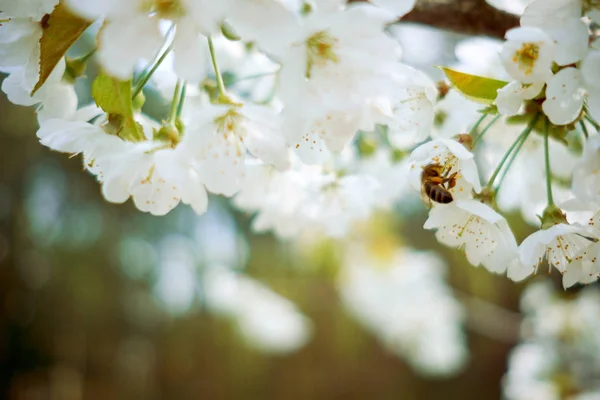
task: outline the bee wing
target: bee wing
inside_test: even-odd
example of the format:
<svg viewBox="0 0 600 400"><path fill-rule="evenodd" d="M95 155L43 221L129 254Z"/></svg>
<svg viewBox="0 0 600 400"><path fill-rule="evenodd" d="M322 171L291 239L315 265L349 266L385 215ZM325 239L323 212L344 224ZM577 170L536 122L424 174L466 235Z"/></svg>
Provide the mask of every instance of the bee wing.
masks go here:
<svg viewBox="0 0 600 400"><path fill-rule="evenodd" d="M421 198L423 202L427 209L431 209L433 204L432 205L432 201L426 193L424 187L424 185L421 185L421 190L420 192Z"/></svg>

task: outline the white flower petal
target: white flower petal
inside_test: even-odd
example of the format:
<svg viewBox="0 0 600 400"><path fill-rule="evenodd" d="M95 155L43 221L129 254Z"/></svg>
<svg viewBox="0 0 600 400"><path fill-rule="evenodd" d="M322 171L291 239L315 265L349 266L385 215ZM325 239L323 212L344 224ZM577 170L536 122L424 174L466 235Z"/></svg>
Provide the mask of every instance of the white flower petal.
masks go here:
<svg viewBox="0 0 600 400"><path fill-rule="evenodd" d="M575 68L566 68L561 70L556 74L547 82L546 95L546 99L542 105L544 112L553 124L560 125L565 125L575 120L580 114L583 104L585 96L585 92L580 71Z"/></svg>

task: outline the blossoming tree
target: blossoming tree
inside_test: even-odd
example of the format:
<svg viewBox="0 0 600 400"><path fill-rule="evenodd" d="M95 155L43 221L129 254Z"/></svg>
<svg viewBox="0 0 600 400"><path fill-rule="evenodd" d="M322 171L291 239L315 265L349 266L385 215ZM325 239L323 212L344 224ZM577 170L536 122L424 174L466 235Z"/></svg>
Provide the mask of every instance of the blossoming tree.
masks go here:
<svg viewBox="0 0 600 400"><path fill-rule="evenodd" d="M207 209L210 194L227 197L239 211L254 214L253 227L257 232L270 231L284 240L314 233L335 238L355 236L354 228L380 210L390 210L399 200L420 192L429 214L423 228L434 230L438 242L464 252L468 262L516 281L535 273L543 262L561 272L564 288L595 282L600 276L600 39L600 3L592 0L531 0L522 13L519 27L510 25L518 19L499 12L500 23L483 28L440 18L452 5L415 4L415 0L377 0L349 3L339 0L152 0L0 0L0 71L8 74L1 87L12 103L37 107L39 142L49 149L82 157L84 169L96 177L106 201L122 204L130 199L140 211L163 216L183 202L201 216ZM448 81L435 83L428 75L403 63L401 46L385 29L406 15L406 19L471 33L506 36L503 45L484 44L491 54L485 68L441 67ZM361 311L364 304L375 301L362 288L383 278L364 271L359 258L354 260L341 290L354 312L366 319L365 326L377 324L388 315L373 316ZM504 215L515 210L539 229L518 244ZM153 87L169 105L165 116L146 115L144 89ZM92 59L102 67L86 95L74 89ZM95 35L95 46L82 55L72 57L70 49L82 35ZM252 293L264 290L242 280L239 286ZM493 7L484 5L473 11L480 18ZM360 289L358 298L347 294ZM391 259L419 257L408 254ZM231 45L242 55L235 58Z"/></svg>

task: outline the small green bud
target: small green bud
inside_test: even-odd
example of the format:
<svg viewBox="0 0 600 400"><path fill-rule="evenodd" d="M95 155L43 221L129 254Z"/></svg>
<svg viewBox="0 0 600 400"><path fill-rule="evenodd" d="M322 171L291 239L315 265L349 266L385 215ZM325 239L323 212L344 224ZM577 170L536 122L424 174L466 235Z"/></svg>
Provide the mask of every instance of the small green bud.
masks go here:
<svg viewBox="0 0 600 400"><path fill-rule="evenodd" d="M183 136L185 130L185 126L183 122L180 118L177 118L175 122L175 126L178 132L180 137Z"/></svg>
<svg viewBox="0 0 600 400"><path fill-rule="evenodd" d="M496 194L495 190L491 188L487 187L483 187L480 193L474 193L473 198L493 208L496 208L495 198Z"/></svg>
<svg viewBox="0 0 600 400"><path fill-rule="evenodd" d="M444 123L448 116L444 111L437 111L434 116L434 125L439 126L440 126Z"/></svg>
<svg viewBox="0 0 600 400"><path fill-rule="evenodd" d="M179 131L175 124L168 123L164 123L159 130L155 130L153 134L153 139L156 141L163 141L171 143L172 146L178 143L180 139Z"/></svg>
<svg viewBox="0 0 600 400"><path fill-rule="evenodd" d="M134 112L139 112L142 108L145 103L146 99L144 94L142 90L133 98L132 103L132 107Z"/></svg>
<svg viewBox="0 0 600 400"><path fill-rule="evenodd" d="M392 152L391 156L392 162L397 163L405 159L408 155L408 153L404 150L397 149L393 149Z"/></svg>
<svg viewBox="0 0 600 400"><path fill-rule="evenodd" d="M549 204L544 210L542 216L538 216L541 222L541 229L547 229L555 225L560 224L568 224L566 217L566 215L560 208L553 204Z"/></svg>
<svg viewBox="0 0 600 400"><path fill-rule="evenodd" d="M313 8L312 4L310 2L306 1L304 1L300 10L300 14L304 16L305 16L311 13Z"/></svg>
<svg viewBox="0 0 600 400"><path fill-rule="evenodd" d="M65 71L63 77L64 80L70 83L74 83L78 77L83 77L86 71L87 67L87 59L84 57L80 58L76 58L66 57L66 66Z"/></svg>
<svg viewBox="0 0 600 400"><path fill-rule="evenodd" d="M230 23L226 20L222 23L221 27L221 31L224 37L231 41L237 41L241 40L241 38Z"/></svg>
<svg viewBox="0 0 600 400"><path fill-rule="evenodd" d="M357 150L361 157L369 157L375 153L377 149L377 141L372 138L368 138L364 136L360 136L357 142Z"/></svg>
<svg viewBox="0 0 600 400"><path fill-rule="evenodd" d="M116 135L118 136L121 131L123 127L124 120L123 116L116 114L108 114L108 118L106 122L102 126L103 130L107 133L112 135Z"/></svg>

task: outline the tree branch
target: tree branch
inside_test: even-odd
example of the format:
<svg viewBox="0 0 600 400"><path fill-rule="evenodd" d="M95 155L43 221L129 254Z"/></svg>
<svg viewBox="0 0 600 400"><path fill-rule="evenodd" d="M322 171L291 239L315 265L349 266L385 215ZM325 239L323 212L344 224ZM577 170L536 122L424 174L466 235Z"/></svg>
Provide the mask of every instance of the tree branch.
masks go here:
<svg viewBox="0 0 600 400"><path fill-rule="evenodd" d="M497 9L488 4L485 0L417 0L414 9L402 18L399 22L410 22L422 24L441 29L463 34L488 36L503 39L506 31L519 25L519 18L512 14Z"/></svg>

